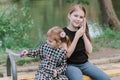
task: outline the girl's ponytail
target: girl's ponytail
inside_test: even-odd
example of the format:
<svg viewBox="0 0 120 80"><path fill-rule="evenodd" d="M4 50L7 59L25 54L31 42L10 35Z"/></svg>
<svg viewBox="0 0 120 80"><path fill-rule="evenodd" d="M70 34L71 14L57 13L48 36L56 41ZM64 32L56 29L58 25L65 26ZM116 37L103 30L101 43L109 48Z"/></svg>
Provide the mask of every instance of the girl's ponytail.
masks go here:
<svg viewBox="0 0 120 80"><path fill-rule="evenodd" d="M66 41L68 48L70 46L71 42L68 36L66 34Z"/></svg>

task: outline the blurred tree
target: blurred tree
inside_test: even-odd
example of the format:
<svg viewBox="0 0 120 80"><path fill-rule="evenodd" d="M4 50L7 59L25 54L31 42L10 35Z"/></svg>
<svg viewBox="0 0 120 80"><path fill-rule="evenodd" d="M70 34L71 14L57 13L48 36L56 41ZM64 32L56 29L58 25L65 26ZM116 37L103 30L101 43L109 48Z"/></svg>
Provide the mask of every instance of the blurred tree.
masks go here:
<svg viewBox="0 0 120 80"><path fill-rule="evenodd" d="M79 4L80 3L84 4L89 5L89 0L64 0L68 3L75 3Z"/></svg>
<svg viewBox="0 0 120 80"><path fill-rule="evenodd" d="M103 22L108 25L109 25L111 29L113 29L120 30L120 22L114 10L113 5L111 0L99 0L101 9L103 16Z"/></svg>

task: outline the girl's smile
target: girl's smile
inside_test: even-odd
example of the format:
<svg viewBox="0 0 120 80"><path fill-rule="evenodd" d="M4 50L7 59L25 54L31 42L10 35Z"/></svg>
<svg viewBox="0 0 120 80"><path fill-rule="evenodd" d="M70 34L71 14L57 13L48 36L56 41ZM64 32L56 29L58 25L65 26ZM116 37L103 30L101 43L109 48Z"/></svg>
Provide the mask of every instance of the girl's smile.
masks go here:
<svg viewBox="0 0 120 80"><path fill-rule="evenodd" d="M77 10L72 13L68 15L69 21L70 19L70 23L73 27L77 28L75 27L81 27L79 26L83 23L84 19L84 12L81 10Z"/></svg>

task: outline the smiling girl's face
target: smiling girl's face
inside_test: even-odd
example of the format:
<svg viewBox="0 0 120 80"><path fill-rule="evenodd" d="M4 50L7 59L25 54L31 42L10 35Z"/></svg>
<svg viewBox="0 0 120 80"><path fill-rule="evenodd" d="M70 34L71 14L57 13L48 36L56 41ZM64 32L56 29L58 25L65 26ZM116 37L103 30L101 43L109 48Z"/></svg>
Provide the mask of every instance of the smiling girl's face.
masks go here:
<svg viewBox="0 0 120 80"><path fill-rule="evenodd" d="M75 28L80 27L81 23L82 24L84 20L84 14L83 10L79 9L80 10L73 11L70 15L69 13L68 18L69 20L71 25Z"/></svg>

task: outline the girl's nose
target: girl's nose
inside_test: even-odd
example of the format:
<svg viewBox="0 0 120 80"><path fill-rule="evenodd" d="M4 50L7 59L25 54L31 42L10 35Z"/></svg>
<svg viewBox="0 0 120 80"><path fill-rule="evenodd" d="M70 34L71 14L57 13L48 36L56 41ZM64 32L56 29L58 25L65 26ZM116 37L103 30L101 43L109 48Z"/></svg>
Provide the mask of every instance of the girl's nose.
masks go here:
<svg viewBox="0 0 120 80"><path fill-rule="evenodd" d="M80 21L80 19L81 18L77 17L77 20Z"/></svg>

